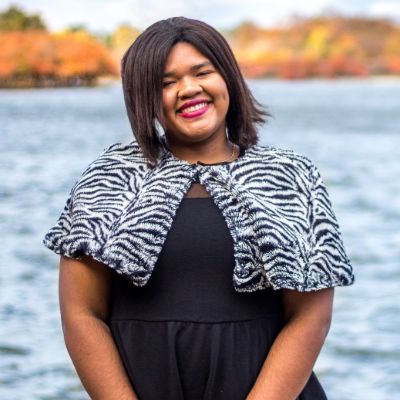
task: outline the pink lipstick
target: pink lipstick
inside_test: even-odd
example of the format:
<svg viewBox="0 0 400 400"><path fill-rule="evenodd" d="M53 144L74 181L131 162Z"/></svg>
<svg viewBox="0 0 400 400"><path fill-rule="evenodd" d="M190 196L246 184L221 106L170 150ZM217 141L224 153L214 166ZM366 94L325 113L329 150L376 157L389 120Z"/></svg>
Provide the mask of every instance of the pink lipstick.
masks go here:
<svg viewBox="0 0 400 400"><path fill-rule="evenodd" d="M210 108L209 104L206 104L205 106L197 110L190 112L185 112L179 113L180 116L184 118L192 118L200 116L204 114Z"/></svg>

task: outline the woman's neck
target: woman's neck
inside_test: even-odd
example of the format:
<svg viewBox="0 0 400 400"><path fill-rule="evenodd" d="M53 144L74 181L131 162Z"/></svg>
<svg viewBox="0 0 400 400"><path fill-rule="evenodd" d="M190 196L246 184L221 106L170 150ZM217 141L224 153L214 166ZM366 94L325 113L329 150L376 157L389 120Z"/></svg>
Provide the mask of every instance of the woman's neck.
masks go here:
<svg viewBox="0 0 400 400"><path fill-rule="evenodd" d="M195 163L199 161L209 164L232 161L238 157L240 150L239 146L226 139L222 144L214 143L182 145L169 144L166 140L166 145L168 149L175 157L190 163Z"/></svg>

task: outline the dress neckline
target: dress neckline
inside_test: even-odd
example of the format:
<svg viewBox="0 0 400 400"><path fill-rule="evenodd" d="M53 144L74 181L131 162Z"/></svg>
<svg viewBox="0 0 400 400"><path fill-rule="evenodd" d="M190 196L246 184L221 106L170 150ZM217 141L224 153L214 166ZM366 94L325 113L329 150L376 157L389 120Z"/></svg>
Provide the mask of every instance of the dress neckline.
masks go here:
<svg viewBox="0 0 400 400"><path fill-rule="evenodd" d="M233 163L243 157L244 153L245 153L244 148L243 148L239 146L239 153L237 157L233 160L229 161L225 161L214 163L206 163L199 161L193 164L196 164L206 166L222 165L229 164Z"/></svg>
<svg viewBox="0 0 400 400"><path fill-rule="evenodd" d="M212 197L211 196L203 197L190 197L186 196L182 198L185 200L189 199L192 200L199 200L208 199L212 199Z"/></svg>

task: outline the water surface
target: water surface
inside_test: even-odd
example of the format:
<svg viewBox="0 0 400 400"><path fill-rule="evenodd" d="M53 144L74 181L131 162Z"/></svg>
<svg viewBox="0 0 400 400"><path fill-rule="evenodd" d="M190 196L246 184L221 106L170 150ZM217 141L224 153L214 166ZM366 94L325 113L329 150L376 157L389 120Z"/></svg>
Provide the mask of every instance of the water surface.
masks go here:
<svg viewBox="0 0 400 400"><path fill-rule="evenodd" d="M295 150L311 158L320 170L329 192L341 228L347 251L355 269L356 283L350 287L336 289L333 320L330 332L315 368L330 400L392 400L400 391L399 365L400 355L400 304L399 300L400 258L400 81L317 80L292 82L272 81L249 81L255 95L274 115L274 119L260 130L260 143ZM71 187L87 165L112 143L130 141L132 136L124 107L121 87L117 85L96 88L71 88L28 90L4 90L0 92L0 177L1 197L0 218L2 249L0 284L0 398L9 400L26 399L87 399L64 346L58 308L58 257L41 244L43 235L59 216Z"/></svg>

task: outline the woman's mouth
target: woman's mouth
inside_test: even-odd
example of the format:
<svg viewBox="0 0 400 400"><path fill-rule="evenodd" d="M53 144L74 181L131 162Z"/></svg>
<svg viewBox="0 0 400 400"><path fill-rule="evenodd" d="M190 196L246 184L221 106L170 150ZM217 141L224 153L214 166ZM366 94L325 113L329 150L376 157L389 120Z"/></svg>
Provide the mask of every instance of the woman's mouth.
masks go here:
<svg viewBox="0 0 400 400"><path fill-rule="evenodd" d="M210 107L210 103L204 102L198 104L181 109L178 113L181 117L186 118L192 118L200 116L204 114Z"/></svg>

